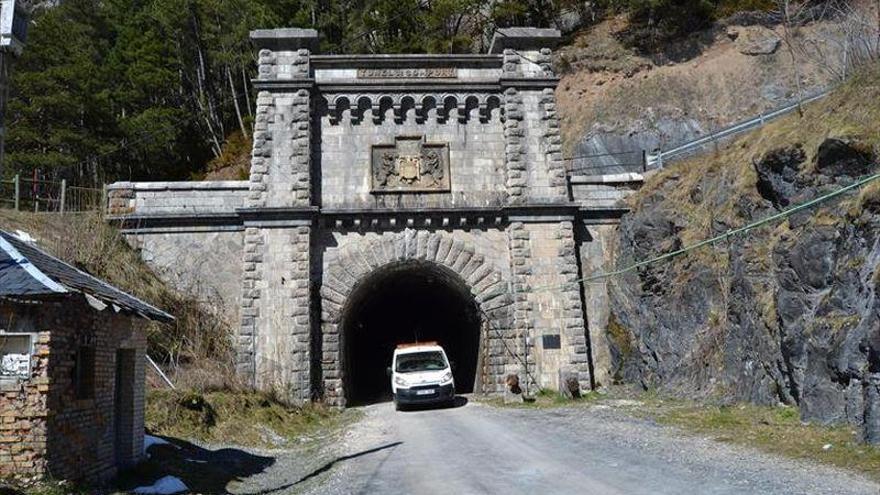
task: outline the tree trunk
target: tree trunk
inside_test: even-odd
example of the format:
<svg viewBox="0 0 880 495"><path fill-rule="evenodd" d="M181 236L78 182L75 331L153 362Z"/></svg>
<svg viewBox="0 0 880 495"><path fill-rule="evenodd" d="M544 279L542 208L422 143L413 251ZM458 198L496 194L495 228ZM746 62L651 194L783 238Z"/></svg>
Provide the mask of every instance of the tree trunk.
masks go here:
<svg viewBox="0 0 880 495"><path fill-rule="evenodd" d="M253 111L249 94L249 88L248 81L246 73L246 69L242 66L241 72L243 84L243 92L245 99L248 115L249 117L253 118Z"/></svg>
<svg viewBox="0 0 880 495"><path fill-rule="evenodd" d="M229 66L230 65L226 65L226 70L232 98L236 114L239 124L242 135L246 137L247 133L243 120L237 95L233 80L232 72Z"/></svg>

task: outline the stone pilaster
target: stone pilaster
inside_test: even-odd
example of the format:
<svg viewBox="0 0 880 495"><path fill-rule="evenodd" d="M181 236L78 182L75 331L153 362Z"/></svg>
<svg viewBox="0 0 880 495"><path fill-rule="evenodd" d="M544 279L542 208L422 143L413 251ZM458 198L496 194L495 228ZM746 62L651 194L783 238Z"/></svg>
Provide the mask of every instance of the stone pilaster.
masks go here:
<svg viewBox="0 0 880 495"><path fill-rule="evenodd" d="M244 237L240 324L237 343L236 369L240 378L251 386L255 386L255 337L257 329L257 320L260 316L260 286L262 275L262 265L265 240L260 228L246 228Z"/></svg>
<svg viewBox="0 0 880 495"><path fill-rule="evenodd" d="M251 32L251 38L260 49L258 63L258 95L243 255L243 271L241 296L242 312L238 341L237 368L242 377L259 389L272 389L294 403L311 399L311 222L308 210L311 206L311 89L310 48L316 44L317 34L312 30L282 29Z"/></svg>
<svg viewBox="0 0 880 495"><path fill-rule="evenodd" d="M558 223L558 251L557 264L561 286L558 290L559 296L562 300L562 319L563 325L562 334L568 362L560 363L561 370L577 373L578 382L582 388L588 387L590 382L588 359L588 354L583 307L578 280L579 272L576 256L577 252L572 221L563 221Z"/></svg>
<svg viewBox="0 0 880 495"><path fill-rule="evenodd" d="M290 189L293 206L308 207L311 203L311 181L310 177L311 167L311 102L310 91L300 88L292 99L291 119L292 143L293 148L290 158L291 176Z"/></svg>
<svg viewBox="0 0 880 495"><path fill-rule="evenodd" d="M560 132L560 126L556 108L555 91L551 88L544 88L541 93L542 123L544 127L543 145L545 157L550 176L549 178L550 196L558 198L563 201L568 201L567 175L562 152L562 140Z"/></svg>
<svg viewBox="0 0 880 495"><path fill-rule="evenodd" d="M511 349L515 349L520 361L516 369L507 371L519 374L521 383L528 386L530 392L535 391L537 386L532 378L535 372L535 362L533 348L533 318L529 294L531 287L529 280L532 274L531 265L530 232L522 222L513 222L508 228L513 298L513 332Z"/></svg>
<svg viewBox="0 0 880 495"><path fill-rule="evenodd" d="M252 158L250 174L250 189L247 202L248 207L260 207L265 206L266 202L269 165L272 158L272 133L269 128L275 121L275 114L274 99L270 91L259 91L256 103L256 114L254 128Z"/></svg>

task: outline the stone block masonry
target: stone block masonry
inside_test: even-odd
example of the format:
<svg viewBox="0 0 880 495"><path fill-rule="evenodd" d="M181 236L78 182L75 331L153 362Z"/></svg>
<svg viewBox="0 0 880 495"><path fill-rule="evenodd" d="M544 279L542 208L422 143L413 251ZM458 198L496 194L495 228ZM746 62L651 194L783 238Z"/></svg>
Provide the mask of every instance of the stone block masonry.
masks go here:
<svg viewBox="0 0 880 495"><path fill-rule="evenodd" d="M127 183L112 188L110 206L132 242L155 267L168 258L156 254L189 245L193 252L219 253L210 259L213 273L200 273L223 291L223 301L237 301L236 369L254 387L274 390L294 403L316 398L341 406L372 397L362 390L372 386L376 396L387 393L384 356L397 343L426 334L443 341L471 374L455 378L479 392L501 393L506 374L517 373L530 392L574 381L578 388L589 388L592 339L601 339L606 316L597 287L585 296L579 283L581 265L604 265L583 256L608 252L584 244L601 244L613 231L598 228L594 237L578 235L584 225L607 224L612 229L622 210L613 204L634 184L595 177L574 191L566 177L554 91L557 81L550 62L557 31L516 28L498 33L488 54L448 55L322 55L315 52L319 34L307 29L258 30L251 34L258 51L256 116L250 178L206 197L194 187L181 198L185 185L163 194ZM181 273L193 274L194 259L181 255ZM414 303L443 322L423 321Z"/></svg>

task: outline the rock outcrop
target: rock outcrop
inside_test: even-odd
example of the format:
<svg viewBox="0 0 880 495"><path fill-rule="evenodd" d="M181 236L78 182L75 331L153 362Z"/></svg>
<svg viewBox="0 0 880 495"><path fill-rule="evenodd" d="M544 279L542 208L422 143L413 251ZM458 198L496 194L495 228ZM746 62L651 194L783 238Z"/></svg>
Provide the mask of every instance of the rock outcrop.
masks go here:
<svg viewBox="0 0 880 495"><path fill-rule="evenodd" d="M608 334L618 380L686 396L724 401L744 400L764 404L798 404L804 421L856 424L866 441L880 444L880 183L874 183L847 196L669 261L645 266L609 283L613 312ZM879 172L875 128L870 132L872 141L854 137L810 139L764 150L748 159L748 143L737 145L703 170L689 163L661 173L632 201L633 211L623 218L620 230L618 268L674 250L773 214L794 205L853 183L859 177ZM779 135L792 136L791 128Z"/></svg>

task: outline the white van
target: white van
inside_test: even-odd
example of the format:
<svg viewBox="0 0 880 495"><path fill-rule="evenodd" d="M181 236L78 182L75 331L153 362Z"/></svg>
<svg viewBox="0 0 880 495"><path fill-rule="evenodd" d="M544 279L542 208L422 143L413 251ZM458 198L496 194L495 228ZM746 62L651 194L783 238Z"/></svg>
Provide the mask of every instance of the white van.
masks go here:
<svg viewBox="0 0 880 495"><path fill-rule="evenodd" d="M452 369L443 348L435 342L403 344L397 346L393 354L392 365L388 370L391 378L392 392L396 410L400 410L401 406L412 404L441 403L451 405L455 397L455 390Z"/></svg>

